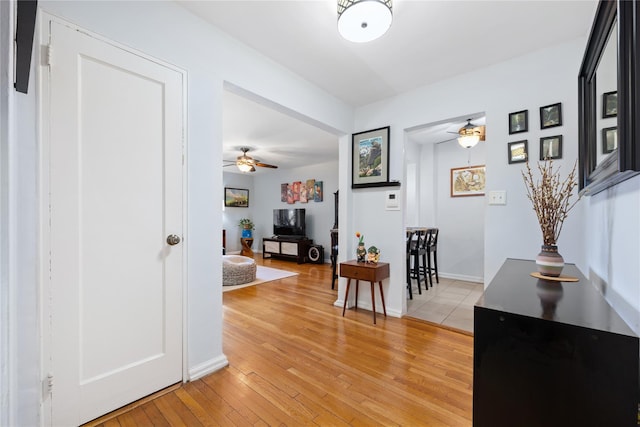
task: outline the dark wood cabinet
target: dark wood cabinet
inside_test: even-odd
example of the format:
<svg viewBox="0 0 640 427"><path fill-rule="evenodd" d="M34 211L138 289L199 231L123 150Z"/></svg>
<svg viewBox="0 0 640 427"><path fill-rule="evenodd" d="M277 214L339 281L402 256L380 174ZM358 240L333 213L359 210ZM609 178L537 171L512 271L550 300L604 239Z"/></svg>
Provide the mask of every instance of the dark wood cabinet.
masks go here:
<svg viewBox="0 0 640 427"><path fill-rule="evenodd" d="M639 340L634 333L574 265L566 265L563 275L579 277L580 281L576 283L540 281L529 274L536 269L534 261L507 259L474 308L474 354L473 425L477 427L524 426L582 426L637 426L638 408Z"/></svg>
<svg viewBox="0 0 640 427"><path fill-rule="evenodd" d="M294 239L283 237L277 238L263 238L263 258L267 258L274 257L286 259L295 259L299 264L307 262L308 257L309 248L313 243L313 239Z"/></svg>

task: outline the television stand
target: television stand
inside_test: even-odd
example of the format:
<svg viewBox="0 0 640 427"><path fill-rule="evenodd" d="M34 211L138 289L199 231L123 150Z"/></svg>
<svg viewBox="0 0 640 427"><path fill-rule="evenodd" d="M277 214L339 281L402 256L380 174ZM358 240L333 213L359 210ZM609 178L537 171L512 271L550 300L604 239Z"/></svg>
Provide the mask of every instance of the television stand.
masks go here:
<svg viewBox="0 0 640 427"><path fill-rule="evenodd" d="M270 257L294 260L299 264L305 263L307 261L309 248L314 241L305 237L278 236L273 238L263 238L263 258L272 258Z"/></svg>

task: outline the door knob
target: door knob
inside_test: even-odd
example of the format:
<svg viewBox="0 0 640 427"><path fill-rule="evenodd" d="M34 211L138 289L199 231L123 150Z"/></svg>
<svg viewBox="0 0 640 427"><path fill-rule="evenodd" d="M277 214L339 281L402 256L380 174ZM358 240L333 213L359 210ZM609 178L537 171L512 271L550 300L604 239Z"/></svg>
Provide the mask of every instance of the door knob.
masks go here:
<svg viewBox="0 0 640 427"><path fill-rule="evenodd" d="M173 235L169 235L166 240L168 244L172 246L177 244L180 243L181 240L179 236L172 234Z"/></svg>

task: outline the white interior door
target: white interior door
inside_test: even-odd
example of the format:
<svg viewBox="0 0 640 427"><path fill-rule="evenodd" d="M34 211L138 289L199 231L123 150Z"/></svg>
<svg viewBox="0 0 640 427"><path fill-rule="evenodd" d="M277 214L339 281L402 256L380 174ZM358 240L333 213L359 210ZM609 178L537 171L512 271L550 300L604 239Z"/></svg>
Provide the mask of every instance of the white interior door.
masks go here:
<svg viewBox="0 0 640 427"><path fill-rule="evenodd" d="M53 380L51 419L53 425L78 425L182 379L182 292L183 244L168 245L167 235L182 236L183 212L182 130L183 116L182 73L63 25L51 23L50 107L45 109L49 117L49 205L51 361Z"/></svg>

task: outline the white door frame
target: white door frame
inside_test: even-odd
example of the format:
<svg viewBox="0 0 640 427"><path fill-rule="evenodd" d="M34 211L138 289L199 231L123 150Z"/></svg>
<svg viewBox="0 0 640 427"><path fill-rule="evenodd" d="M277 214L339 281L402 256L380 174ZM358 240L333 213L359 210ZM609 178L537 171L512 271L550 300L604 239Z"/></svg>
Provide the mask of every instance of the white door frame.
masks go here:
<svg viewBox="0 0 640 427"><path fill-rule="evenodd" d="M49 209L50 202L48 177L50 173L48 160L50 155L49 123L50 117L48 106L50 102L49 93L49 68L45 61L37 59L51 57L51 62L55 63L55 46L50 53L47 47L49 43L50 25L52 21L73 29L108 44L166 67L181 74L183 95L182 100L182 153L183 157L182 178L183 185L182 214L183 237L188 236L187 187L188 168L187 155L187 81L188 75L186 71L171 64L94 33L48 13L40 10L35 39L40 41L34 45L34 59L36 75L36 101L38 116L36 127L39 151L39 173L38 182L39 206L38 255L39 279L40 345L41 375L43 390L40 408L41 414L41 425L51 425L51 395L47 391L48 377L52 369L51 362L52 350L50 317L51 313L50 300L52 296L48 272L48 267L50 241L48 233ZM188 381L188 330L187 326L188 278L187 272L188 258L188 247L185 243L183 250L182 267L182 331L183 335L182 346L182 382ZM55 387L55 377L52 385Z"/></svg>

